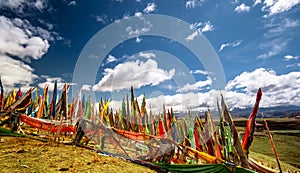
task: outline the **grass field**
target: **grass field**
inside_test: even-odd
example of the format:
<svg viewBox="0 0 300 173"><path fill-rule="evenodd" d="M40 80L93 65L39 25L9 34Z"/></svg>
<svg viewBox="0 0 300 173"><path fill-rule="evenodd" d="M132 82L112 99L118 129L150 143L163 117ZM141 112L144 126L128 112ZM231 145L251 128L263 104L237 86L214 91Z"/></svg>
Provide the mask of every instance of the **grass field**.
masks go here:
<svg viewBox="0 0 300 173"><path fill-rule="evenodd" d="M287 170L300 172L300 123L299 119L282 119L278 118L274 119L269 118L271 119L266 119L270 128L271 132L280 160L283 164L283 170L287 171ZM250 153L253 152L251 156L257 160L262 161L268 163L274 167L277 167L277 165L274 154L269 141L269 138L263 131L262 133L255 133L254 139L252 144L250 148ZM240 132L244 131L244 127L243 127L246 123L247 119L240 119L235 121L237 128ZM262 119L257 119L256 123L257 122L264 124L263 123ZM295 167L293 167L286 165L283 163L287 163ZM261 134L259 135L255 135L257 134Z"/></svg>
<svg viewBox="0 0 300 173"><path fill-rule="evenodd" d="M25 138L2 137L0 141L0 149L1 153L0 160L0 172L58 172L61 170L66 170L69 172L155 172L145 167L127 162L121 159L101 156L85 149L72 146L59 145L59 147L55 145L50 145L46 143ZM272 127L271 131L281 163L283 172L300 172L300 130L294 130L296 125L300 125L300 121L291 119L280 119L268 119L268 125ZM271 167L276 168L277 164L267 135L263 132L255 133L254 139L250 151L250 157ZM243 132L247 119L238 119L237 128L239 132Z"/></svg>
<svg viewBox="0 0 300 173"><path fill-rule="evenodd" d="M292 165L298 168L300 168L300 162L299 164L300 158L300 150L299 152L300 144L300 137L293 136L281 134L273 134L273 138L276 148L278 154L281 161ZM271 147L268 136L256 136L250 149L250 151L254 151L253 152L262 154L273 158L275 162L275 158L274 153Z"/></svg>
<svg viewBox="0 0 300 173"><path fill-rule="evenodd" d="M98 172L105 173L118 172L129 173L142 172L147 173L156 172L146 167L126 161L122 159L108 156L103 156L86 149L74 146L59 144L61 145L53 144L49 144L49 142L43 142L27 138L15 137L1 137L0 144L0 149L1 153L0 158L0 173L13 173L48 172Z"/></svg>

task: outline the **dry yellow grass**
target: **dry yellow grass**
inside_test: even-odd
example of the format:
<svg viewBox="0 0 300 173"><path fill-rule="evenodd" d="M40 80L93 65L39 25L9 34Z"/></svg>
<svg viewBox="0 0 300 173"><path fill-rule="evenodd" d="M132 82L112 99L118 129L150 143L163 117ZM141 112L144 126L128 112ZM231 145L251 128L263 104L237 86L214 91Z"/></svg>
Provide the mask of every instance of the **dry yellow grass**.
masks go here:
<svg viewBox="0 0 300 173"><path fill-rule="evenodd" d="M149 173L154 171L146 167L126 161L120 158L109 157L100 155L96 153L86 149L74 146L69 146L61 144L60 145L47 143L26 138L14 137L2 137L0 145L0 168L1 172L65 172L105 172L109 173L114 172L142 172Z"/></svg>

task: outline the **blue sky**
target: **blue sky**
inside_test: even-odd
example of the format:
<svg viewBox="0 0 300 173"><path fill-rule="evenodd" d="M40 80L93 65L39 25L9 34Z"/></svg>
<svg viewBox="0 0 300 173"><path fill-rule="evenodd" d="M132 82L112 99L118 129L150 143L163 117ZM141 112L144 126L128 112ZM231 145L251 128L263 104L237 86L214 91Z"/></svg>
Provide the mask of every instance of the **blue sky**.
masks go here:
<svg viewBox="0 0 300 173"><path fill-rule="evenodd" d="M101 97L111 98L113 107L120 107L119 100L123 98L132 84L135 88L136 96L146 95L148 99L148 105L157 110L161 109L163 103L177 110L195 110L215 105L215 96L222 92L230 107L247 107L253 105L258 87L262 88L264 95L261 105L265 107L285 105L299 105L300 101L300 18L300 0L282 0L219 0L214 1L202 0L177 1L171 0L159 1L129 0L84 1L59 0L55 1L41 0L0 1L0 75L5 88L10 89L20 87L25 90L33 86L43 87L46 83L51 87L56 79L61 89L64 82L72 83L73 89L81 89L84 93L96 95L96 101ZM178 20L181 26L187 24L187 29L181 30L170 22L173 19ZM114 38L122 38L121 44L111 45ZM158 28L159 35L152 35L154 28ZM163 16L171 20L165 21L159 21ZM108 34L100 36L106 28ZM105 49L109 50L107 54L103 55ZM172 38L165 36L174 34ZM205 61L213 62L213 66ZM120 34L124 31L125 35ZM195 51L191 50L193 46Z"/></svg>

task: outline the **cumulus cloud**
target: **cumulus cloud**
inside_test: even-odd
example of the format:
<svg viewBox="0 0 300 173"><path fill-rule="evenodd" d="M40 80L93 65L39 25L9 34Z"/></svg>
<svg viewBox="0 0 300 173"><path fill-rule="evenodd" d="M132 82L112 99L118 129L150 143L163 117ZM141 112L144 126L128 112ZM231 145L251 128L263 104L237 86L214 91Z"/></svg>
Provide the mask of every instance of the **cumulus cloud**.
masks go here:
<svg viewBox="0 0 300 173"><path fill-rule="evenodd" d="M197 74L208 75L208 72L207 71L199 70L193 70L195 71L190 71L191 74Z"/></svg>
<svg viewBox="0 0 300 173"><path fill-rule="evenodd" d="M142 57L149 59L151 58L155 58L157 56L153 53L149 52L139 52L139 56Z"/></svg>
<svg viewBox="0 0 300 173"><path fill-rule="evenodd" d="M54 40L54 39L50 32L42 28L32 26L28 20L18 18L10 19L4 16L0 16L0 43L1 69L1 73L2 77L10 88L18 86L30 88L28 87L33 84L38 77L39 76L34 73L34 69L28 64L23 62L29 62L33 59L36 60L41 58L48 50L50 46L48 40ZM13 55L14 56L20 59L12 59Z"/></svg>
<svg viewBox="0 0 300 173"><path fill-rule="evenodd" d="M127 31L129 35L140 35L146 33L150 30L151 26L152 25L146 25L142 27L135 28L131 26L127 27L126 30Z"/></svg>
<svg viewBox="0 0 300 173"><path fill-rule="evenodd" d="M42 80L45 80L45 82L42 82L38 84L39 89L40 88L44 88L47 84L49 91L53 91L54 87L55 81L57 82L57 88L58 90L62 90L64 86L66 83L72 85L76 85L72 83L69 83L65 81L60 77L52 77L47 75L43 75L39 78Z"/></svg>
<svg viewBox="0 0 300 173"><path fill-rule="evenodd" d="M242 4L236 7L234 11L239 12L237 13L249 12L250 11L250 7L246 5L243 3Z"/></svg>
<svg viewBox="0 0 300 173"><path fill-rule="evenodd" d="M300 57L299 56L285 55L284 58L286 60L296 60Z"/></svg>
<svg viewBox="0 0 300 173"><path fill-rule="evenodd" d="M194 8L198 6L202 6L205 2L207 0L187 0L185 5L187 9L188 8Z"/></svg>
<svg viewBox="0 0 300 173"><path fill-rule="evenodd" d="M142 17L142 13L140 12L135 12L134 16L135 15L137 17Z"/></svg>
<svg viewBox="0 0 300 173"><path fill-rule="evenodd" d="M142 40L142 38L138 37L137 36L135 42L138 43L140 43Z"/></svg>
<svg viewBox="0 0 300 173"><path fill-rule="evenodd" d="M197 91L201 90L203 87L207 87L211 85L212 84L212 80L208 77L207 76L207 80L203 81L199 81L193 84L189 84L189 83L184 86L181 88L176 91L178 92L182 92Z"/></svg>
<svg viewBox="0 0 300 173"><path fill-rule="evenodd" d="M17 13L23 13L25 9L31 9L29 10L35 9L41 11L47 8L48 6L48 1L46 0L37 0L33 1L23 0L2 0L4 1L0 1L0 9L3 8L8 8Z"/></svg>
<svg viewBox="0 0 300 173"><path fill-rule="evenodd" d="M258 4L262 3L261 0L255 0L253 6L253 7L257 5Z"/></svg>
<svg viewBox="0 0 300 173"><path fill-rule="evenodd" d="M34 69L32 68L28 65L23 62L12 58L2 54L0 54L0 60L1 58L0 65L0 73L1 79L3 84L6 89L11 89L17 87L22 87L29 88L30 86L38 77L35 73L34 75Z"/></svg>
<svg viewBox="0 0 300 173"><path fill-rule="evenodd" d="M148 96L147 102L148 110L149 110L151 106L153 112L161 112L164 103L167 107L172 107L174 111L201 110L207 110L208 107L214 109L216 108L216 100L220 98L221 93L224 97L229 108L243 108L254 107L256 93L259 87L262 88L263 94L262 100L260 104L261 107L286 106L291 105L299 105L300 99L300 72L293 72L278 75L274 70L269 70L262 68L260 68L250 72L244 72L238 75L232 80L228 82L224 91L211 90L207 92L195 92L179 93L172 95L164 95L163 93L159 93L154 96ZM113 106L120 106L121 102Z"/></svg>
<svg viewBox="0 0 300 173"><path fill-rule="evenodd" d="M18 18L12 19L12 20L3 16L0 16L0 54L9 54L14 56L18 56L20 58L24 60L28 60L28 56L34 59L39 59L48 51L49 45L47 38L50 38L50 33L40 28L31 26L29 23ZM34 35L38 32L39 36Z"/></svg>
<svg viewBox="0 0 300 173"><path fill-rule="evenodd" d="M219 52L221 52L225 47L229 47L229 46L233 47L237 47L237 46L241 45L242 41L243 40L236 40L238 41L227 43L225 43L221 44L220 49L219 47Z"/></svg>
<svg viewBox="0 0 300 173"><path fill-rule="evenodd" d="M188 108L200 109L202 105L207 105L213 109L216 105L216 98L220 96L220 92L223 94L227 104L228 104L229 108L242 108L251 107L254 105L256 93L259 87L262 88L263 94L261 103L261 107L285 106L294 105L299 105L300 99L300 72L291 72L286 74L282 74L278 75L274 70L268 70L263 68L259 68L251 72L244 72L234 78L233 80L229 81L224 91L218 91L212 90L208 92L204 93L191 93L179 94L165 97L160 95L160 99L165 101L165 103L180 110L188 110ZM178 99L177 102L172 103L172 100L175 100ZM161 103L157 98L156 102ZM161 109L161 105L157 105L160 109Z"/></svg>
<svg viewBox="0 0 300 173"><path fill-rule="evenodd" d="M82 84L81 90L84 91L90 91L92 86L90 85L88 85L84 84L83 86Z"/></svg>
<svg viewBox="0 0 300 173"><path fill-rule="evenodd" d="M166 71L158 67L158 63L153 59L149 59L145 62L139 60L130 62L126 62L122 64L119 64L113 69L108 68L104 70L104 75L102 79L95 85L91 88L95 91L114 91L128 88L128 86L132 86L135 88L139 88L143 86L149 85L154 86L166 80L170 80L174 75L176 69L171 69L170 71Z"/></svg>
<svg viewBox="0 0 300 173"><path fill-rule="evenodd" d="M197 29L202 32L206 32L215 30L214 29L214 26L212 25L210 21L208 21L204 23L198 22L194 23L190 25L190 29Z"/></svg>
<svg viewBox="0 0 300 173"><path fill-rule="evenodd" d="M194 23L190 25L190 30L196 30L193 32L185 38L187 41L191 41L195 39L195 37L200 36L202 33L207 32L212 31L214 30L214 26L209 22L211 21L208 21L204 23L198 22Z"/></svg>
<svg viewBox="0 0 300 173"><path fill-rule="evenodd" d="M285 12L290 10L294 7L300 3L300 0L265 0L263 3L262 11L267 11L268 13L268 15L263 16L266 17L278 14L279 13Z"/></svg>
<svg viewBox="0 0 300 173"><path fill-rule="evenodd" d="M229 81L226 87L226 91L230 91L244 93L245 95L254 96L258 88L261 87L264 93L263 105L266 106L292 105L296 105L299 103L300 99L299 95L300 91L300 72L292 72L285 74L277 75L274 70L268 70L263 68L259 68L251 72L244 72L233 79L233 80Z"/></svg>
<svg viewBox="0 0 300 173"><path fill-rule="evenodd" d="M212 25L209 21L205 23L203 29L202 27L201 32L204 32L213 31L214 29L213 25Z"/></svg>
<svg viewBox="0 0 300 173"><path fill-rule="evenodd" d="M117 61L117 59L113 56L109 54L107 59L106 63L109 63Z"/></svg>
<svg viewBox="0 0 300 173"><path fill-rule="evenodd" d="M189 35L185 38L187 41L191 41L194 40L195 37L201 34L200 33L197 29L196 31L195 31Z"/></svg>
<svg viewBox="0 0 300 173"><path fill-rule="evenodd" d="M28 88L36 82L40 80L40 76L36 74L30 64L31 60L37 60L43 57L47 53L51 43L63 39L58 33L53 31L53 24L46 22L41 19L36 20L38 18L36 15L42 14L40 12L51 11L52 7L48 4L48 0L36 0L32 1L20 0L9 0L7 1L0 1L0 10L4 9L12 13L14 17L9 17L4 15L0 16L0 42L1 70L0 74L5 81L6 85L11 88L16 87ZM31 21L35 19L34 23L40 26L34 26ZM39 14L35 12L39 11Z"/></svg>
<svg viewBox="0 0 300 173"><path fill-rule="evenodd" d="M155 3L148 3L146 7L143 11L145 13L149 13L155 11L157 6L156 5Z"/></svg>

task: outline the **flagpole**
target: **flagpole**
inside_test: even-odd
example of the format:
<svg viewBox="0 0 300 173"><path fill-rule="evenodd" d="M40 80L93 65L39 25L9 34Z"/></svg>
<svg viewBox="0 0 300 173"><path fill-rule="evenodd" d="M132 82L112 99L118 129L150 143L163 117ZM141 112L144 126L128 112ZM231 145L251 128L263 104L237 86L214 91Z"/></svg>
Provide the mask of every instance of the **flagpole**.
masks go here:
<svg viewBox="0 0 300 173"><path fill-rule="evenodd" d="M271 134L266 120L263 118L267 132L268 134L269 140L273 151L277 162L280 173L282 173L282 171L279 159L278 153L277 153L275 145ZM263 113L262 112L262 117L263 117Z"/></svg>

